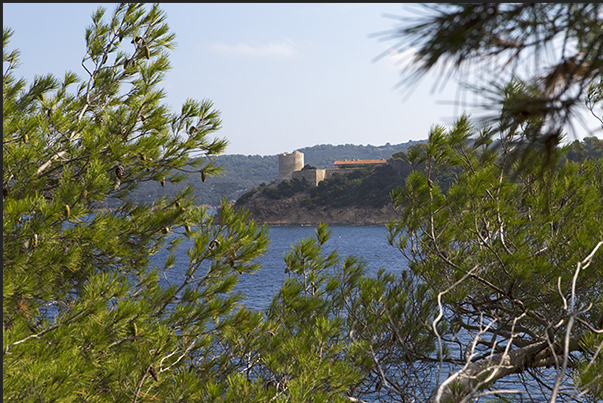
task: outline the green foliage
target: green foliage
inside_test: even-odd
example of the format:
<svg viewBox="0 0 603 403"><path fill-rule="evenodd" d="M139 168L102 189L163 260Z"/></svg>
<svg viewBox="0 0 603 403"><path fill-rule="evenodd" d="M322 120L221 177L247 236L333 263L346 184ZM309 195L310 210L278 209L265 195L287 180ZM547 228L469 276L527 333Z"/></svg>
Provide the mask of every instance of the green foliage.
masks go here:
<svg viewBox="0 0 603 403"><path fill-rule="evenodd" d="M537 149L552 157L553 149L562 142L565 130L573 131L576 124L582 120L580 113L584 106L601 122L602 101L601 92L601 78L603 71L602 8L600 3L484 3L464 4L442 3L423 5L427 9L417 17L401 23L390 38L396 38L399 50L416 49L412 65L403 72L403 83L410 89L428 72L446 65L445 81L451 77L458 78L461 89L470 89L480 97L479 105L484 107L494 130L504 133L511 131L514 125L523 125L524 136L516 155L524 159L525 153ZM506 112L502 120L497 113L502 108Z"/></svg>
<svg viewBox="0 0 603 403"><path fill-rule="evenodd" d="M258 189L259 188L254 188L244 193L238 200L237 198L236 204L241 205L247 202L253 195L257 193ZM264 186L260 186L263 187L265 187L265 183Z"/></svg>
<svg viewBox="0 0 603 403"><path fill-rule="evenodd" d="M348 206L364 206L381 207L391 202L390 195L391 191L397 186L403 184L403 177L399 176L389 165L384 166L368 167L352 170L348 173L336 174L329 178L319 183L317 187L310 189L308 198L304 201L304 205L309 207L318 206L345 207Z"/></svg>
<svg viewBox="0 0 603 403"><path fill-rule="evenodd" d="M333 271L339 263L336 253L324 257L321 249L328 239L328 231L321 225L314 240L302 241L285 259L291 274L267 312L253 312L240 306L241 295L233 291L239 276L259 269L256 259L267 247L267 229L250 221L247 213L233 210L224 200L216 216L195 205L192 188L184 187L174 196L141 201L137 196L138 185L153 182L162 187L184 182L191 173L202 180L217 173L216 155L224 150L225 140L209 138L219 127L219 114L208 101L187 100L178 114L171 114L161 102L164 93L158 86L169 65L165 50L173 46L173 37L164 21L166 16L155 5L121 4L105 23L105 11L100 8L86 34L85 80L68 73L63 81L50 76L36 79L32 87L14 77L18 52L8 52L9 29L4 34L4 62L10 64L3 78L3 183L4 187L3 254L3 396L6 401L229 401L346 401L371 366L366 341L352 342L344 312L345 299L353 294L363 266L349 258L336 276ZM185 237L191 241L186 269L182 278L174 282L175 249ZM276 188L281 194L295 194L309 186L301 181L285 181ZM170 252L162 267L150 267L151 256L164 248ZM110 203L114 210L98 210Z"/></svg>
<svg viewBox="0 0 603 403"><path fill-rule="evenodd" d="M603 157L603 140L593 136L583 138L582 142L576 141L572 142L567 148L567 152L561 158L577 162L582 162L586 160L595 160Z"/></svg>
<svg viewBox="0 0 603 403"><path fill-rule="evenodd" d="M468 137L479 138L462 117L449 132L430 136L429 143L413 155L414 160L423 160L429 168L426 173L416 168L407 178L405 187L395 194L395 201L400 213L400 220L389 225L391 243L402 251L418 281L440 295L444 308L437 323L449 324L439 341L441 352L458 334L465 335L458 339L465 349L471 349L472 332L481 329L480 339L492 338L499 344L511 346L509 352L518 356L529 350L538 351L540 359L536 361L517 361L517 368L474 385L461 381L443 390L443 395L453 399L454 392L467 397L483 388L489 389L496 381L525 366L537 368L562 359L564 345L571 346L565 354L589 369L582 380L579 374L576 384L586 385L592 367L600 365L601 357L591 354L600 347L600 340L595 340L593 329L600 329L603 312L599 297L603 291L603 260L600 252L593 255L583 273L576 270L576 265L592 253L603 238L603 188L601 178L602 159L585 159L577 163L560 157L575 146L557 150L551 155L531 153L532 164L521 165L508 151L486 160L488 143L479 142L472 148L457 140ZM463 168L445 194L431 178L429 173L459 165ZM487 355L480 355L469 368L459 371L474 380L478 368L489 369L487 361L479 362ZM568 300L575 300L585 310L574 310L566 305ZM526 371L523 376L536 378L543 383L538 372ZM463 366L466 357L460 356L452 361ZM504 353L485 343L494 355ZM506 139L510 142L517 140L513 131ZM592 393L601 394L591 381ZM546 163L548 158L554 158L554 165ZM577 376L568 370L567 376Z"/></svg>
<svg viewBox="0 0 603 403"><path fill-rule="evenodd" d="M550 385L551 399L572 400L579 394L601 400L603 289L603 166L601 141L592 136L559 149L552 144L547 153L527 149L524 160L515 158L516 146L530 141L545 114L518 119L517 103L537 87L516 83L509 84L496 143L491 127L478 131L464 115L449 129L433 126L426 141L402 150L377 147L393 154L386 166L359 170L322 182L309 200L346 204L353 198L378 206L401 180L401 188L391 193L400 218L389 223L389 240L408 260L408 269L396 274L382 270L368 278L363 261L351 256L342 261L336 252L324 252L331 232L319 224L315 236L300 241L283 257L288 277L265 311L252 311L241 306L241 295L233 290L239 277L260 269L256 258L268 247L267 229L249 220L249 213L231 208L225 199L215 215L195 205L193 189L184 186L176 195L142 202L135 193L140 183L181 184L191 173L201 180L219 173L216 155L224 151L225 140L211 137L220 127L219 114L209 101L187 100L179 113L171 113L161 102L165 93L158 87L169 66L167 52L175 42L158 5L120 4L110 16L100 7L86 31L85 79L68 72L63 79L38 75L30 85L15 76L19 53L8 49L11 30L4 28L3 126L3 399L7 401L85 401L340 402L369 399L408 401L454 401L478 398L509 380L528 397L530 384ZM294 180L258 189L280 199L309 190L305 181ZM183 277L174 281L175 249L186 237L191 243ZM150 267L151 256L164 248L170 253L161 267ZM589 20L571 19L577 24L569 36L583 35ZM560 6L579 16L592 6ZM449 37L456 53L466 45ZM594 56L580 41L576 46L590 58ZM111 199L115 210L98 210ZM588 98L600 102L596 86Z"/></svg>
<svg viewBox="0 0 603 403"><path fill-rule="evenodd" d="M329 272L339 262L336 252L324 256L320 248L328 241L330 233L324 225L319 225L316 231L316 239L308 238L293 247L291 251L285 254L286 271L290 275L268 309L267 318L276 324L275 332L270 344L270 353L264 360L270 378L277 386L277 390L288 390L290 401L311 402L345 401L344 397L350 385L357 383L361 379L362 373L354 364L350 356L354 354L354 348L350 348L346 342L344 322L339 316L342 307L333 301L333 295L329 291Z"/></svg>
<svg viewBox="0 0 603 403"><path fill-rule="evenodd" d="M290 198L296 194L304 191L310 187L310 185L305 179L301 180L297 179L290 180L285 180L281 182L275 187L266 187L261 190L262 194L271 199L276 200L286 198ZM242 202L237 201L236 205L242 205L245 200L240 201Z"/></svg>
<svg viewBox="0 0 603 403"><path fill-rule="evenodd" d="M193 204L191 188L144 205L131 199L140 182L180 182L189 172L208 177L218 172L209 157L224 151L227 141L211 137L220 126L219 114L210 101L187 100L179 113L171 113L161 102L165 94L158 86L169 66L167 50L173 48L174 36L167 27L165 14L156 5L120 4L110 16L100 7L85 32L87 52L82 63L86 74L83 79L70 72L62 79L39 75L31 85L16 77L18 51L8 51L11 30L4 28L3 121L3 392L4 401L177 401L200 400L213 382L222 391L238 388L228 355L216 355L222 333L239 326L247 312L239 308L241 297L232 291L238 277L259 268L255 260L267 247L267 230L247 221L248 216L223 204L218 217ZM192 241L186 274L177 284L160 285L160 274L173 270L174 255L168 257L163 268L149 268L150 257L162 248L172 251L185 235ZM97 211L110 197L116 201L115 211Z"/></svg>

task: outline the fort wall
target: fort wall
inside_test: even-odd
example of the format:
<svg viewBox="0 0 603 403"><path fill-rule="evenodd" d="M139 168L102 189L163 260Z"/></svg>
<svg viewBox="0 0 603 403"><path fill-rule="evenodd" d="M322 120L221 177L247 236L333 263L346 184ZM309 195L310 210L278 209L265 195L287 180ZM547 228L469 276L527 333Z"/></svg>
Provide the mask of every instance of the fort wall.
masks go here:
<svg viewBox="0 0 603 403"><path fill-rule="evenodd" d="M292 179L305 180L313 186L317 186L319 182L325 179L325 173L326 169L310 169L306 170L292 171Z"/></svg>
<svg viewBox="0 0 603 403"><path fill-rule="evenodd" d="M283 153L279 155L279 168L278 177L276 181L277 184L285 180L297 179L302 180L304 179L313 186L317 186L320 182L331 177L336 174L343 174L369 164L384 164L388 161L384 159L378 160L368 160L334 161L335 168L317 169L303 169L304 165L304 153L297 151L290 153Z"/></svg>

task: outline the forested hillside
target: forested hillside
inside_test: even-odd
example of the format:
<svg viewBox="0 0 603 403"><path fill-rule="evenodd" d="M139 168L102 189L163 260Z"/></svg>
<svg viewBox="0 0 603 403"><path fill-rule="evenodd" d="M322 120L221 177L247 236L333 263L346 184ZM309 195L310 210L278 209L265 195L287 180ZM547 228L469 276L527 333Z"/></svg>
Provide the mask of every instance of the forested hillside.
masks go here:
<svg viewBox="0 0 603 403"><path fill-rule="evenodd" d="M329 145L325 144L306 147L298 150L304 153L304 159L305 163L320 168L332 168L334 161L348 159L385 159L389 158L394 154L401 151L406 151L410 146L420 141L411 141L394 145L387 143L381 146L365 145L367 146L350 144L338 145Z"/></svg>
<svg viewBox="0 0 603 403"><path fill-rule="evenodd" d="M220 155L213 157L214 164L222 168L222 174L215 176L207 177L204 183L200 174L191 174L183 182L176 184L167 182L162 186L158 181L141 183L138 189L132 194L137 202L151 201L163 196L170 196L185 188L189 184L193 184L196 203L213 206L218 205L222 196L232 201L236 200L249 190L263 183L269 183L278 176L278 155L263 156L233 154L235 155ZM393 145L388 143L382 146L346 144L342 145L335 145L323 144L299 149L304 155L304 162L318 168L332 168L334 160L353 159L367 159L388 158L398 152L406 150L417 141L411 141ZM290 152L295 150L283 151Z"/></svg>
<svg viewBox="0 0 603 403"><path fill-rule="evenodd" d="M386 165L367 167L349 171L340 175L335 175L313 187L306 182L298 179L284 181L277 185L256 187L247 192L237 200L236 206L245 206L246 202L255 194L260 191L267 200L287 199L301 192L306 192L300 207L311 209L318 206L326 206L337 208L353 206L360 207L372 207L379 208L391 202L392 191L405 185L407 175L412 171L409 154L420 152L425 143L416 143L403 151L399 151L390 157ZM562 160L578 162L588 159L597 159L603 157L603 140L593 137L585 137L582 142L577 140L566 146L566 151ZM458 167L453 167L439 172L435 180L444 193L459 172ZM320 152L323 146L314 146ZM423 162L418 167L425 169Z"/></svg>

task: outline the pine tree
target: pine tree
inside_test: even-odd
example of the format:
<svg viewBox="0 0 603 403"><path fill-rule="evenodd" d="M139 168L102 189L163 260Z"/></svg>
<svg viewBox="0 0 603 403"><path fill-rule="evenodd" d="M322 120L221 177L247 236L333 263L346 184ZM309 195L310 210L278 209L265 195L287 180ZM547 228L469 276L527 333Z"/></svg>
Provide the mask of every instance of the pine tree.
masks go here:
<svg viewBox="0 0 603 403"><path fill-rule="evenodd" d="M215 354L219 333L237 323L246 310L239 310L240 295L231 292L239 275L258 269L254 260L267 246L267 230L247 221L245 214L233 212L225 203L217 216L193 204L189 187L175 196L147 204L135 203L129 198L138 184L148 181L177 183L189 172L204 176L217 172L210 158L224 151L226 140L212 137L222 123L210 100L187 100L179 113L172 113L162 102L166 92L159 85L170 66L167 51L174 47L174 37L158 5L119 4L111 15L100 7L92 16L92 24L85 30L86 52L82 61L84 77L68 71L62 79L49 75L37 76L31 86L17 76L18 50L8 51L11 29L3 29L3 60L6 67L3 77L3 391L4 401L199 401L210 381L226 385L231 373L223 374L225 355ZM150 267L150 257L164 247L171 251L183 238L192 243L186 275L173 284L164 285L159 280L172 270L175 256L170 254L163 267Z"/></svg>
<svg viewBox="0 0 603 403"><path fill-rule="evenodd" d="M402 84L410 89L428 72L441 71L442 85L452 76L459 78L459 89L472 91L478 95L478 102L463 107L483 107L485 118L496 130L507 131L510 125L525 125L525 140L517 144L520 149L538 149L550 156L553 148L559 145L567 132L576 133L579 126L586 127L584 118L580 114L588 109L600 120L603 67L603 9L600 3L483 3L467 4L442 3L423 5L415 18L399 17L399 26L383 35L398 42L393 46L402 51L413 50L413 61L403 72ZM499 121L500 108L505 110L508 119Z"/></svg>
<svg viewBox="0 0 603 403"><path fill-rule="evenodd" d="M495 389L499 395L527 396L533 392L546 401L575 401L585 395L593 399L601 398L602 339L603 296L603 195L602 158L596 158L573 162L562 159L569 146L553 151L554 164L541 171L547 156L532 150L528 156L534 163L522 167L510 156L514 142L526 140L522 131L504 133L499 141L502 152L493 152L493 130L476 131L467 116L462 116L450 130L434 126L424 147L408 157L414 167L420 159L426 167L414 169L407 179L406 186L393 196L401 217L390 225L390 242L399 248L409 262L410 273L415 283L428 285L432 301L438 301L434 317L423 316L432 326L431 336L435 342L436 354L418 359L418 363L432 365L432 373L440 373L428 395L415 388L415 396L436 401L466 401L485 396ZM462 167L462 171L444 195L435 179L438 172L450 166ZM545 386L535 393L534 384Z"/></svg>

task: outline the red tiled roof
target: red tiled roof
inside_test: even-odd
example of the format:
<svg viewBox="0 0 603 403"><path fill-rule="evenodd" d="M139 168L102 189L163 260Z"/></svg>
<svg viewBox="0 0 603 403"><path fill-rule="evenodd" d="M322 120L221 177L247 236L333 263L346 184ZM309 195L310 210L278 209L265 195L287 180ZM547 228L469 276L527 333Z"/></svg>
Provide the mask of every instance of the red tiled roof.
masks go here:
<svg viewBox="0 0 603 403"><path fill-rule="evenodd" d="M334 165L355 165L374 164L383 164L387 163L387 159L368 159L366 160L350 160L336 161L335 160Z"/></svg>

